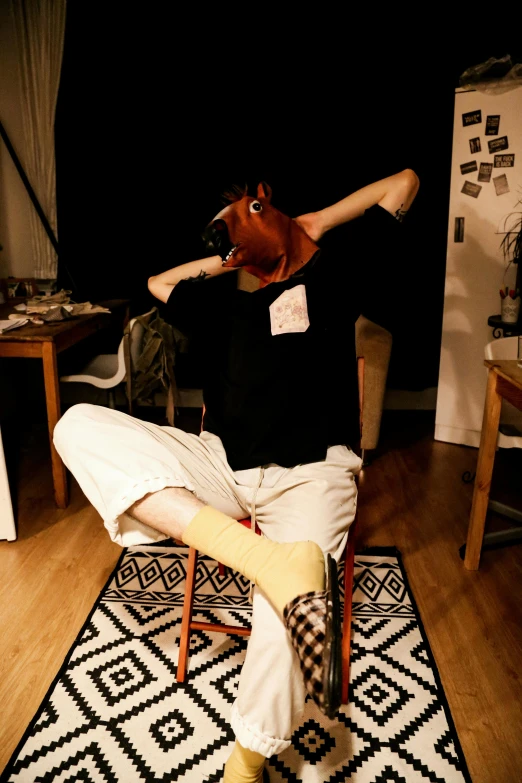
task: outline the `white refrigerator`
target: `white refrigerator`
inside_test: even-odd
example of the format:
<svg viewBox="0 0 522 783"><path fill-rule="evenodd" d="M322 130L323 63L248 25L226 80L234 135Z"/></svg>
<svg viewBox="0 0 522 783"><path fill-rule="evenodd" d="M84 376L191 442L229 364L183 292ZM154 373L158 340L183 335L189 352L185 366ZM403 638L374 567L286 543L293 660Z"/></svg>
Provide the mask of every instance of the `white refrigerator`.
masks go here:
<svg viewBox="0 0 522 783"><path fill-rule="evenodd" d="M516 276L516 264L507 269L500 245L507 216L514 211L521 211L522 187L522 85L498 94L489 94L478 89L457 89L455 93L453 137L444 301L440 361L436 408L435 440L478 447L480 442L487 374L484 364L485 345L495 338L487 317L501 313L501 299L499 291L503 283L514 287ZM501 422L507 419L522 431L522 415L510 406L511 410L503 409Z"/></svg>

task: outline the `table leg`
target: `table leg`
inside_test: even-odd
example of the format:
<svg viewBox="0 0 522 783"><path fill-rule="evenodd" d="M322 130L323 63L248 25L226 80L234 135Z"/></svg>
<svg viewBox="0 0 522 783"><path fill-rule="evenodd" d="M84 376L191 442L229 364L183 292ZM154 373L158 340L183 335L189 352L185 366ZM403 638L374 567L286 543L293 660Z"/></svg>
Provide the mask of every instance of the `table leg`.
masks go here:
<svg viewBox="0 0 522 783"><path fill-rule="evenodd" d="M55 501L58 508L66 508L68 504L68 493L66 469L53 443L53 435L54 429L61 415L61 409L59 391L59 382L56 347L53 342L44 342L42 352L45 390L50 444Z"/></svg>
<svg viewBox="0 0 522 783"><path fill-rule="evenodd" d="M493 367L488 372L487 387L481 435L473 497L468 529L464 566L469 570L478 570L481 552L493 470L494 460L497 444L502 398L497 389L497 375Z"/></svg>

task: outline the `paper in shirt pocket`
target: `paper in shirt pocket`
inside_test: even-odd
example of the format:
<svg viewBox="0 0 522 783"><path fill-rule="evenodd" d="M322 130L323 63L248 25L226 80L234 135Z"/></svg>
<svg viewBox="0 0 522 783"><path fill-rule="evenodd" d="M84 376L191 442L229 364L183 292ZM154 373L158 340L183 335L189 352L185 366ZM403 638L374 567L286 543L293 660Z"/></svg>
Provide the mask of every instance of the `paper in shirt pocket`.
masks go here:
<svg viewBox="0 0 522 783"><path fill-rule="evenodd" d="M271 334L275 335L288 333L303 332L307 330L309 326L309 322L307 306L306 291L304 284L300 284L282 293L270 306Z"/></svg>

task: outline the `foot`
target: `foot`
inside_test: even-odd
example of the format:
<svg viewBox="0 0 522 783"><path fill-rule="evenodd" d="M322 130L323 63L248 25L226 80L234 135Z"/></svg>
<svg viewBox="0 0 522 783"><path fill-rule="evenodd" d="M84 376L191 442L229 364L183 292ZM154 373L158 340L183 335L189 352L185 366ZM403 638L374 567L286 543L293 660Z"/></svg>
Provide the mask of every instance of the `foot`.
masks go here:
<svg viewBox="0 0 522 783"><path fill-rule="evenodd" d="M342 676L342 633L337 564L330 554L327 559L326 590L312 591L297 596L286 605L283 614L284 620L292 642L298 656L307 691L322 712L330 718L335 717L341 704Z"/></svg>
<svg viewBox="0 0 522 783"><path fill-rule="evenodd" d="M264 561L257 571L255 580L281 615L288 604L296 597L312 591L323 591L325 586L325 562L322 549L314 541L300 541L293 543L278 543L267 540L267 548Z"/></svg>

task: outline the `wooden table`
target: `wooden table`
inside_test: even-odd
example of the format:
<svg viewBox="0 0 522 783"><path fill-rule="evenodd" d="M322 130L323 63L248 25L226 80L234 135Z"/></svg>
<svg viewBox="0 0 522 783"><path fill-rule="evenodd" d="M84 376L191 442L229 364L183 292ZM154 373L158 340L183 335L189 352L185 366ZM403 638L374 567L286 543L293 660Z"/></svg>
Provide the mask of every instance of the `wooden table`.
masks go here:
<svg viewBox="0 0 522 783"><path fill-rule="evenodd" d="M482 427L477 466L464 560L465 567L470 570L478 570L482 547L486 517L489 504L489 498L499 427L502 399L505 399L517 408L522 411L522 368L517 366L517 359L511 360L485 360L484 364L488 369L487 386Z"/></svg>
<svg viewBox="0 0 522 783"><path fill-rule="evenodd" d="M0 357L37 358L42 360L53 477L55 503L60 508L66 508L68 504L68 493L66 469L53 443L53 430L61 415L57 354L75 345L93 334L114 324L116 317L120 322L123 337L123 329L129 318L129 300L119 299L96 303L110 309L110 313L101 312L76 316L68 320L36 326L27 325L0 335ZM0 308L0 320L6 320L9 314L15 311L13 305L3 304Z"/></svg>

